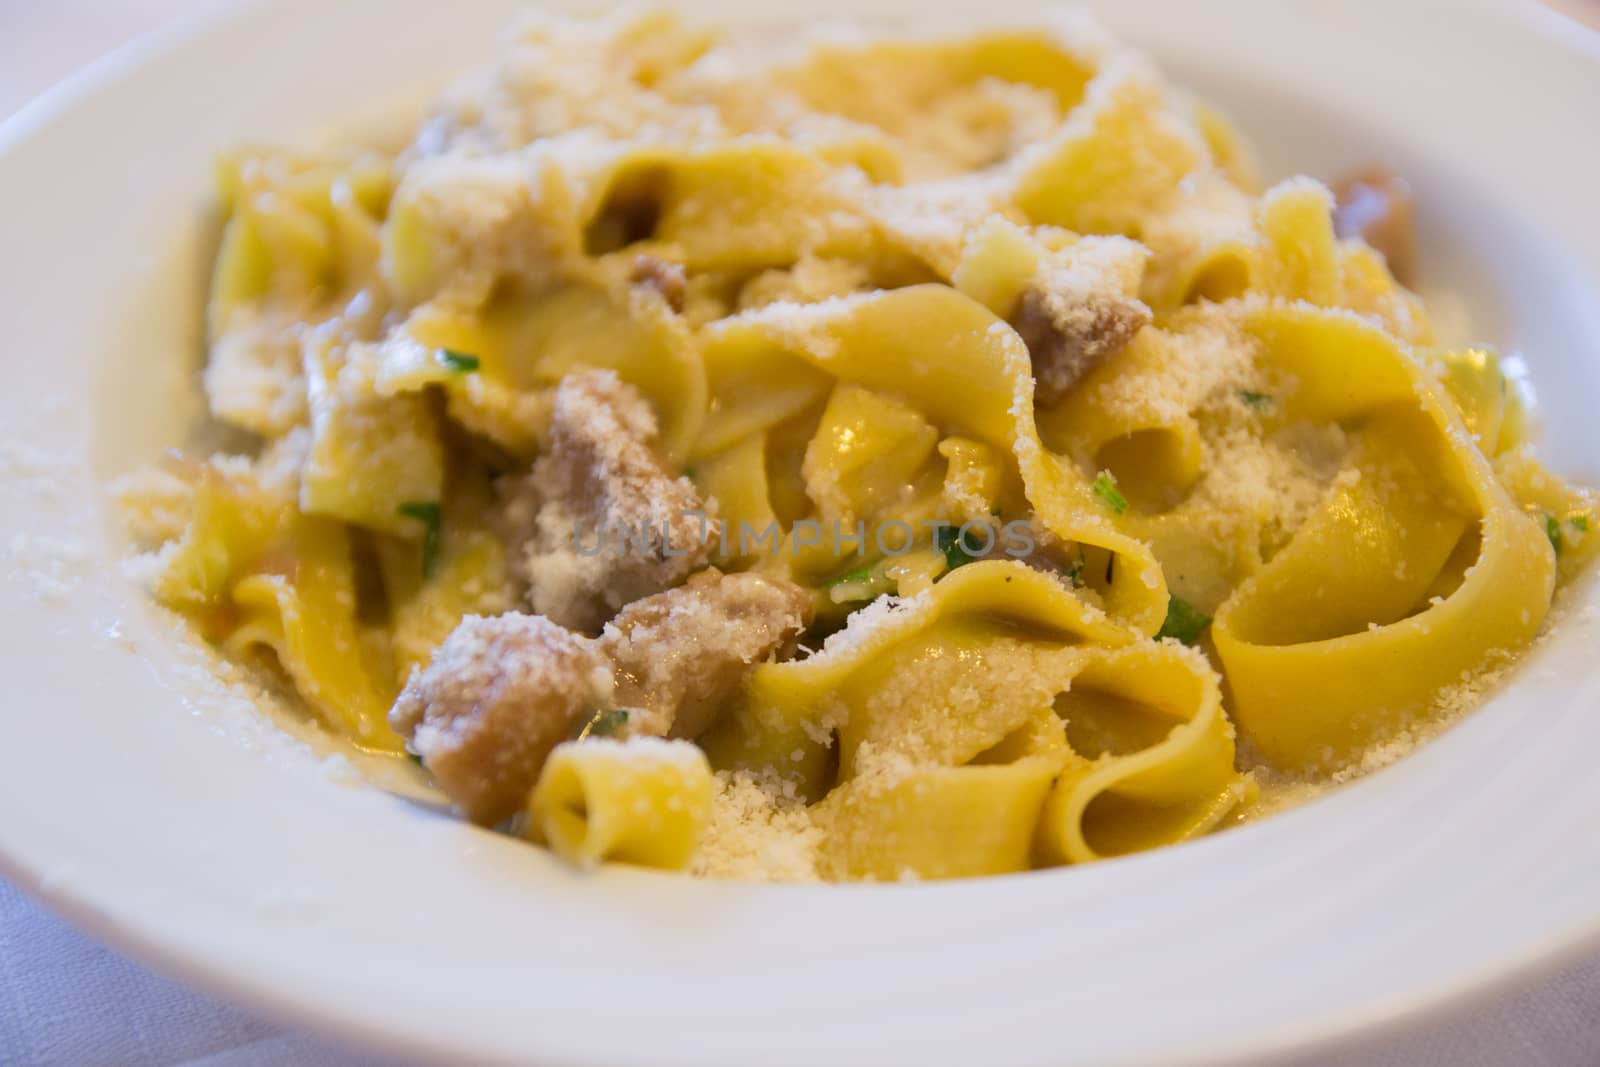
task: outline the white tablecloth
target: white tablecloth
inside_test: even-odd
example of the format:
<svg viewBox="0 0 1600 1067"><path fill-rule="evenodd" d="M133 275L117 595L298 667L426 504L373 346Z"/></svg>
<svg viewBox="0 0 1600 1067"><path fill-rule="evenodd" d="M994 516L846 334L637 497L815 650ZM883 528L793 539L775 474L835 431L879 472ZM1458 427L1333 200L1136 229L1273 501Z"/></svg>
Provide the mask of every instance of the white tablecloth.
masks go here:
<svg viewBox="0 0 1600 1067"><path fill-rule="evenodd" d="M153 973L80 934L28 900L14 887L0 880L0 1065L15 1067L162 1067L177 1064L235 1067L293 1064L303 1067L357 1067L374 1061L271 1023ZM1432 1063L1452 1067L1593 1067L1600 1064L1600 959L1586 961L1540 983L1486 1003L1468 1018L1313 1061L1319 1067L1408 1067ZM205 0L0 0L0 119L78 67L150 29L203 5ZM1600 26L1600 0L1552 0L1553 5Z"/></svg>

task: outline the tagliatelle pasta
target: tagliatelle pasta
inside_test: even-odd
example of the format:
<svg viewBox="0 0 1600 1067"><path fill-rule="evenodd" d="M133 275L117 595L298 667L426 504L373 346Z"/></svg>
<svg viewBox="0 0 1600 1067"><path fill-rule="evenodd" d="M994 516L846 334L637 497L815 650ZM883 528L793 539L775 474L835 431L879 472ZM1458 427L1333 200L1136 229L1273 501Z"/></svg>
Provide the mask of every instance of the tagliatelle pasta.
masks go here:
<svg viewBox="0 0 1600 1067"><path fill-rule="evenodd" d="M551 753L529 802L529 829L562 857L587 866L605 860L679 869L689 862L704 832L712 797L711 771L701 750L688 741L653 742L643 738L622 742L607 740L563 744Z"/></svg>
<svg viewBox="0 0 1600 1067"><path fill-rule="evenodd" d="M1190 840L1249 817L1281 783L1338 780L1372 751L1443 715L1461 685L1523 649L1542 628L1556 590L1595 554L1596 497L1542 468L1530 449L1524 394L1489 348L1439 346L1421 300L1393 276L1411 262L1404 184L1380 173L1361 176L1359 211L1309 177L1261 188L1246 143L1217 111L1166 84L1148 62L1079 19L936 40L835 34L776 46L649 13L584 22L539 18L509 35L500 59L446 92L402 151L232 151L217 168L223 232L211 284L206 392L213 416L263 442L255 456L178 457L124 487L131 528L153 548L153 593L221 647L283 675L327 728L372 751L409 754L467 818L524 835L579 865L620 862L715 876L890 880L988 875L1097 860Z"/></svg>

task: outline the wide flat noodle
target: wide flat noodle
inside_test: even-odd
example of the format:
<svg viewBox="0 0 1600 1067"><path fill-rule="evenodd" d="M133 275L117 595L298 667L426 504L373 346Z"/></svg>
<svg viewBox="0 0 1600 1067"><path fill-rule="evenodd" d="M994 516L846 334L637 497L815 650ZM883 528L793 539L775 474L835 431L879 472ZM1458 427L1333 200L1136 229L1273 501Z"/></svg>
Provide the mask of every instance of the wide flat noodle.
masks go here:
<svg viewBox="0 0 1600 1067"><path fill-rule="evenodd" d="M1233 712L1243 731L1275 762L1294 768L1337 766L1413 714L1423 712L1440 691L1469 677L1495 652L1515 652L1530 641L1548 611L1555 578L1555 555L1543 529L1513 502L1442 389L1393 337L1347 314L1294 305L1247 309L1241 323L1263 344L1263 358L1293 378L1297 387L1283 397L1284 417L1332 420L1365 418L1369 457L1357 482L1335 495L1316 519L1218 612L1212 632L1233 694ZM1458 541L1470 535L1478 551L1454 591L1436 601L1425 595Z"/></svg>
<svg viewBox="0 0 1600 1067"><path fill-rule="evenodd" d="M197 473L193 523L164 559L155 590L162 600L195 616L207 635L242 653L261 646L271 651L303 697L325 723L373 750L398 751L401 745L385 720L395 690L356 619L356 596L349 539L345 527L333 520L299 514L291 500L260 486L253 477L207 467Z"/></svg>
<svg viewBox="0 0 1600 1067"><path fill-rule="evenodd" d="M745 359L797 356L843 381L896 396L930 418L942 430L996 446L1013 457L1026 500L1045 527L1061 540L1096 547L1116 557L1115 565L1103 564L1095 578L1107 612L1130 630L1154 634L1165 615L1166 593L1163 575L1145 545L1119 530L1115 512L1092 491L1092 479L1042 446L1033 418L1032 379L1027 352L1015 332L977 302L947 287L927 285L810 305L748 313L722 322L707 333L708 348L740 350Z"/></svg>

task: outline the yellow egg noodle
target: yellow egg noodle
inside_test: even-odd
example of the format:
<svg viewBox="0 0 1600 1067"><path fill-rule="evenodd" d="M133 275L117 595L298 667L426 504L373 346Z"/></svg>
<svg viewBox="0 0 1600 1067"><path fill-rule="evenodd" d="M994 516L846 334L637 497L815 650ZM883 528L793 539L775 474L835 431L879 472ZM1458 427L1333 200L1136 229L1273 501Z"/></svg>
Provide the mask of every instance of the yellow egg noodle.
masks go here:
<svg viewBox="0 0 1600 1067"><path fill-rule="evenodd" d="M212 281L205 386L213 417L262 439L258 456L173 457L124 491L131 526L156 554L153 593L226 650L280 671L324 725L372 751L414 753L469 816L508 827L572 860L763 876L762 866L718 867L734 802L757 794L807 827L806 873L831 880L969 876L1096 860L1186 840L1247 816L1259 793L1257 770L1327 776L1439 708L1444 692L1534 638L1560 585L1594 555L1595 496L1551 476L1529 452L1524 396L1491 350L1437 348L1423 306L1360 238L1338 236L1332 193L1307 177L1260 190L1248 150L1226 121L1081 19L940 39L882 39L841 32L778 48L650 12L582 22L542 17L508 36L500 61L455 85L401 150L231 151L218 164L223 234ZM607 603L560 599L598 573L583 545L625 501L661 507L698 499L703 542L680 563L663 550ZM694 624L752 642L747 663L665 643ZM472 695L458 721L433 718L445 681ZM598 417L623 435L574 463ZM455 679L445 643L488 656ZM546 510L556 484L588 476L561 512Z"/></svg>

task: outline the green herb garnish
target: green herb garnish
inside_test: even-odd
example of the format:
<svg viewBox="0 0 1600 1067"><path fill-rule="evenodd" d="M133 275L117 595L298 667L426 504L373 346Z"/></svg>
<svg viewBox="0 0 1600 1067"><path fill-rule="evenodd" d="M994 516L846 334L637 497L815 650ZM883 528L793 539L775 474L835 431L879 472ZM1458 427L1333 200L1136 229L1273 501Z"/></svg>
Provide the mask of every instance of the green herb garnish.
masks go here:
<svg viewBox="0 0 1600 1067"><path fill-rule="evenodd" d="M424 578L431 577L436 569L439 554L442 519L442 512L440 504L436 502L405 502L398 507L397 513L403 517L414 519L425 525L422 552L422 573Z"/></svg>
<svg viewBox="0 0 1600 1067"><path fill-rule="evenodd" d="M1129 505L1127 499L1117 488L1114 476L1108 471L1102 470L1097 475L1091 487L1093 494L1109 507L1117 514L1121 515L1127 511Z"/></svg>
<svg viewBox="0 0 1600 1067"><path fill-rule="evenodd" d="M1083 586L1082 573L1085 565L1084 561L1081 557L1072 562L1066 573L1066 575L1074 588Z"/></svg>
<svg viewBox="0 0 1600 1067"><path fill-rule="evenodd" d="M480 367L480 361L479 357L447 348L440 348L435 351L434 357L436 362L441 366L456 373L476 372Z"/></svg>
<svg viewBox="0 0 1600 1067"><path fill-rule="evenodd" d="M945 557L948 571L970 563L983 557L968 552L961 540L961 526L940 525L935 532L935 544Z"/></svg>
<svg viewBox="0 0 1600 1067"><path fill-rule="evenodd" d="M682 472L682 476L694 480L697 475L697 468L691 465L683 467Z"/></svg>
<svg viewBox="0 0 1600 1067"><path fill-rule="evenodd" d="M824 582L822 588L828 592L829 599L836 604L871 601L895 588L895 581L886 574L880 564L873 563L861 566L831 578Z"/></svg>
<svg viewBox="0 0 1600 1067"><path fill-rule="evenodd" d="M1553 515L1545 512L1544 517L1545 531L1557 557L1561 555L1564 547L1561 526L1559 520Z"/></svg>
<svg viewBox="0 0 1600 1067"><path fill-rule="evenodd" d="M827 580L827 586L848 582L864 580L870 577L872 570L872 565L866 565L851 570Z"/></svg>
<svg viewBox="0 0 1600 1067"><path fill-rule="evenodd" d="M1258 411L1270 408L1274 402L1274 398L1269 394L1248 390L1241 390L1238 395L1240 400L1247 406Z"/></svg>
<svg viewBox="0 0 1600 1067"><path fill-rule="evenodd" d="M1169 596L1169 603L1166 618L1161 628L1156 635L1157 639L1174 638L1187 645L1194 644L1212 621L1212 617L1200 612L1187 602L1176 596Z"/></svg>
<svg viewBox="0 0 1600 1067"><path fill-rule="evenodd" d="M1587 533L1589 529L1589 525L1588 516L1580 514L1572 517L1568 520L1574 529L1581 533Z"/></svg>
<svg viewBox="0 0 1600 1067"><path fill-rule="evenodd" d="M873 565L869 564L851 570L831 578L824 582L823 588L832 588L837 586L870 581L873 576Z"/></svg>
<svg viewBox="0 0 1600 1067"><path fill-rule="evenodd" d="M586 722L576 737L581 740L589 738L601 738L610 736L626 725L631 715L627 709L613 708L600 710Z"/></svg>

